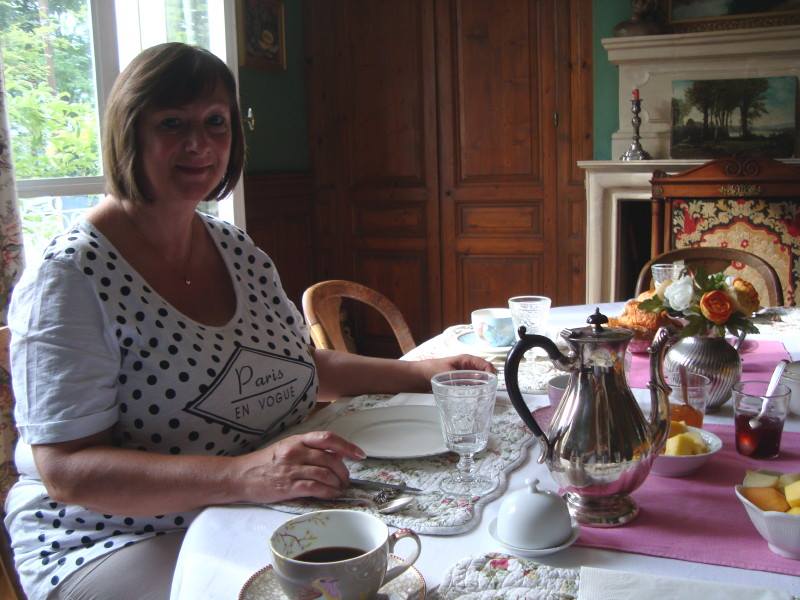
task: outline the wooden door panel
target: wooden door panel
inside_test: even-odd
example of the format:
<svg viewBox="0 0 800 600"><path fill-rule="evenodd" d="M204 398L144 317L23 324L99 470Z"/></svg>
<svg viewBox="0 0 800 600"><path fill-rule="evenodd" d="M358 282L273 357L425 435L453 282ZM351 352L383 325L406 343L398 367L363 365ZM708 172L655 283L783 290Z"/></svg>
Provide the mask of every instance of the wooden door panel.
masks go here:
<svg viewBox="0 0 800 600"><path fill-rule="evenodd" d="M444 323L468 322L470 311L491 302L502 307L512 293L555 294L557 279L544 277L540 266L555 259L556 211L555 195L554 124L550 118L554 107L553 62L554 0L443 0L437 3L437 56L440 123L440 165ZM480 265L491 265L499 276L470 275Z"/></svg>
<svg viewBox="0 0 800 600"><path fill-rule="evenodd" d="M489 204L463 203L457 205L458 216L457 220L459 237L492 237L523 236L534 238L542 236L542 205L541 200L526 204L498 202Z"/></svg>
<svg viewBox="0 0 800 600"><path fill-rule="evenodd" d="M457 78L454 109L458 124L456 140L460 183L514 179L537 181L541 178L542 139L539 134L541 107L539 90L541 78L536 49L538 42L539 16L534 4L526 0L502 0L484 1L460 0L454 4L453 70Z"/></svg>
<svg viewBox="0 0 800 600"><path fill-rule="evenodd" d="M430 297L426 283L428 279L426 254L423 248L418 250L398 251L378 251L367 249L360 249L354 257L354 267L357 280L387 296L397 305L407 322L417 344L427 339L430 326L427 307ZM386 344L386 338L394 339L391 331L382 319L371 311L360 311L360 316L362 327L359 331L363 346L371 355L382 356L396 355L396 344Z"/></svg>
<svg viewBox="0 0 800 600"><path fill-rule="evenodd" d="M424 35L422 2L398 2L394 0L361 0L349 3L348 28L348 44L351 53L350 74L351 98L350 115L350 184L355 187L366 186L425 186L426 179L424 80L417 74L424 73Z"/></svg>
<svg viewBox="0 0 800 600"><path fill-rule="evenodd" d="M507 255L466 255L461 257L459 263L459 274L463 284L461 303L468 311L484 307L506 307L508 298L517 295L530 294L531 290L542 289L543 277L541 258L538 254L521 255L515 254Z"/></svg>
<svg viewBox="0 0 800 600"><path fill-rule="evenodd" d="M556 261L558 268L554 274L557 281L557 289L554 304L581 304L585 297L585 204L584 173L577 166L577 161L592 159L592 109L593 103L591 2L587 0L569 0L557 3L556 45L557 109L559 116L556 151L558 168L557 185L557 240Z"/></svg>

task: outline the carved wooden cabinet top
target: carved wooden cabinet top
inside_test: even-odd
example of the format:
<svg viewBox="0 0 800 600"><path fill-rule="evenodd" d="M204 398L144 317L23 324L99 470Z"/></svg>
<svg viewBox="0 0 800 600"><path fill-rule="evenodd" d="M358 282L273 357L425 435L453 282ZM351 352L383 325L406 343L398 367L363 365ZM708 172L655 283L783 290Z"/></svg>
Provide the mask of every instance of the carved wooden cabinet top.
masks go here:
<svg viewBox="0 0 800 600"><path fill-rule="evenodd" d="M748 197L794 199L800 200L800 167L772 159L760 158L723 158L714 160L682 173L670 175L660 170L653 171L652 183L653 198L737 198Z"/></svg>

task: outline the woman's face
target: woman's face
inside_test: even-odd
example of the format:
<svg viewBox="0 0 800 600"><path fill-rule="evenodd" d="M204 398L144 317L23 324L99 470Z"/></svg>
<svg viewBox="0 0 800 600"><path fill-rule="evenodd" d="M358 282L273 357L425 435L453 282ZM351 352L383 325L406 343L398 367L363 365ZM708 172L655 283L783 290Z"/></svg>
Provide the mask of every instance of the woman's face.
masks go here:
<svg viewBox="0 0 800 600"><path fill-rule="evenodd" d="M172 108L150 108L142 112L137 128L137 139L143 179L140 184L145 195L155 202L185 202L193 206L203 200L220 184L227 168L231 149L230 98L223 85L217 85L212 94L183 105Z"/></svg>

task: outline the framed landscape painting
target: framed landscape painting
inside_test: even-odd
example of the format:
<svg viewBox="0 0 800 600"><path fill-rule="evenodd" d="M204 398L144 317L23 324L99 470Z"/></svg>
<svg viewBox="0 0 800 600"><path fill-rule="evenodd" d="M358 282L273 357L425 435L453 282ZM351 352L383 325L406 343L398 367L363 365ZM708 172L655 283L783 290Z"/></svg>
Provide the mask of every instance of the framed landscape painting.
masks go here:
<svg viewBox="0 0 800 600"><path fill-rule="evenodd" d="M672 158L707 158L740 154L763 157L782 158L795 156L797 143L797 89L798 81L796 77L771 77L765 78L710 80L678 80L672 82L672 121L670 154Z"/></svg>
<svg viewBox="0 0 800 600"><path fill-rule="evenodd" d="M800 22L800 0L660 0L671 31L678 32L706 31L786 25Z"/></svg>

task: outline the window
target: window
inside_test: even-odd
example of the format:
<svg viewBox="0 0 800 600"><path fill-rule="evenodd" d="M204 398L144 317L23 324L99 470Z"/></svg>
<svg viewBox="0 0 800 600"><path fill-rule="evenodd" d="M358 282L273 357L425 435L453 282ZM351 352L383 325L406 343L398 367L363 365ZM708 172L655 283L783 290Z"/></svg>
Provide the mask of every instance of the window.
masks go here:
<svg viewBox="0 0 800 600"><path fill-rule="evenodd" d="M2 37L7 109L27 263L39 262L43 249L54 235L66 228L101 200L104 188L100 143L100 119L106 98L117 74L144 48L167 41L180 41L205 47L224 59L236 74L233 0L0 0L0 33ZM234 211L234 200L219 204L221 215L242 225L243 211ZM210 203L202 209L216 211L217 203Z"/></svg>

